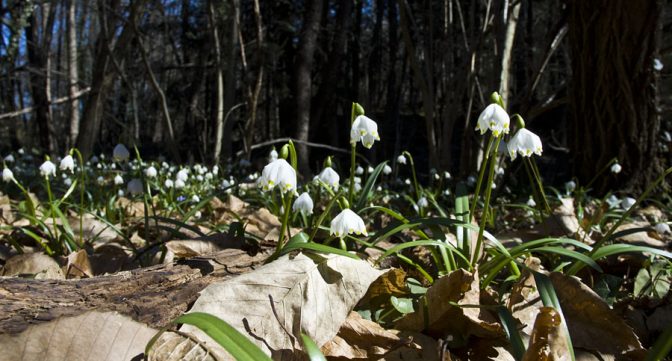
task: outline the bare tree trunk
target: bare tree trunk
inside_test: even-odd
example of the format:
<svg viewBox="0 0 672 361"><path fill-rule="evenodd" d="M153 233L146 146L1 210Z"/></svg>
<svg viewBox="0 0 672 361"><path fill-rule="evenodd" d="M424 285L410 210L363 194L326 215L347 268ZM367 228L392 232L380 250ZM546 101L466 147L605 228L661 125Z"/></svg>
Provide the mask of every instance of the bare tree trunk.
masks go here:
<svg viewBox="0 0 672 361"><path fill-rule="evenodd" d="M310 127L310 118L312 91L312 81L311 74L313 62L313 57L317 44L317 39L320 25L321 13L324 1L322 0L313 0L307 2L307 6L305 11L303 28L301 33L299 46L296 63L296 103L297 121L296 138L301 141L308 142ZM309 152L308 148L305 144L299 143L298 145L300 169L302 174L310 174L309 161Z"/></svg>
<svg viewBox="0 0 672 361"><path fill-rule="evenodd" d="M587 182L613 158L617 157L622 167L622 172L616 175L608 174L599 177L593 185L597 192L604 192L616 188L627 188L635 192L644 188L658 176L661 167L657 157L660 120L657 108L658 104L657 90L658 74L653 65L659 51L662 4L661 0L594 0L590 1L572 0L568 2L569 18L569 37L572 54L572 85L570 97L573 114L573 123L570 147L574 156L574 171L582 182Z"/></svg>
<svg viewBox="0 0 672 361"><path fill-rule="evenodd" d="M66 0L67 10L66 24L67 32L67 53L68 75L68 88L70 99L70 130L68 143L68 147L73 146L76 142L79 132L80 121L79 106L79 100L75 96L78 91L78 76L77 53L76 18L76 0Z"/></svg>
<svg viewBox="0 0 672 361"><path fill-rule="evenodd" d="M258 69L253 87L248 85L247 94L247 101L249 113L249 117L245 127L245 133L244 135L245 141L244 145L248 151L246 153L247 157L249 157L251 148L256 130L255 128L257 119L258 102L263 82L264 70L263 38L263 31L259 0L254 0L254 11L256 26L257 39L256 43L257 49L257 65Z"/></svg>
<svg viewBox="0 0 672 361"><path fill-rule="evenodd" d="M222 148L222 141L224 129L224 90L222 64L222 58L219 34L217 26L216 15L213 3L214 2L210 1L208 2L209 24L211 29L213 41L215 57L216 98L216 102L214 118L215 127L216 129L214 151L212 157L214 164L218 164L220 160L220 156Z"/></svg>
<svg viewBox="0 0 672 361"><path fill-rule="evenodd" d="M232 136L234 121L231 117L230 113L235 105L236 85L236 74L238 37L239 25L239 12L240 0L231 0L232 15L230 20L229 29L230 32L225 51L227 55L224 96L224 108L229 116L224 118L223 145L223 158L227 159L233 156Z"/></svg>
<svg viewBox="0 0 672 361"><path fill-rule="evenodd" d="M510 92L512 68L512 60L513 48L521 5L521 1L517 1L512 4L511 11L507 19L505 36L503 49L502 52L502 56L499 93L505 104L508 108L511 92Z"/></svg>

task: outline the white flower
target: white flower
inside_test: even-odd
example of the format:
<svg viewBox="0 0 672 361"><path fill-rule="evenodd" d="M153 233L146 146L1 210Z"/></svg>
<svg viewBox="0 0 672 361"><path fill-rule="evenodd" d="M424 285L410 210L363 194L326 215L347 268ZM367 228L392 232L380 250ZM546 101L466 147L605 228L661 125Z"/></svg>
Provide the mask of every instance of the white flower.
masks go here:
<svg viewBox="0 0 672 361"><path fill-rule="evenodd" d="M97 183L102 186L103 184L104 186L105 180L103 176L99 176L97 179Z"/></svg>
<svg viewBox="0 0 672 361"><path fill-rule="evenodd" d="M621 200L620 204L623 209L626 210L630 209L635 203L637 201L633 198L629 197L625 197L625 198Z"/></svg>
<svg viewBox="0 0 672 361"><path fill-rule="evenodd" d="M373 146L375 140L380 140L380 138L377 129L377 123L371 119L363 115L361 115L356 118L352 124L351 133L351 144L354 144L361 140L363 146L369 149Z"/></svg>
<svg viewBox="0 0 672 361"><path fill-rule="evenodd" d="M221 183L220 187L223 189L231 187L232 184L226 179L223 179Z"/></svg>
<svg viewBox="0 0 672 361"><path fill-rule="evenodd" d="M444 173L444 179L451 179L451 174L447 171L445 172Z"/></svg>
<svg viewBox="0 0 672 361"><path fill-rule="evenodd" d="M667 234L672 233L672 232L669 225L666 223L659 223L654 226L654 228L658 234Z"/></svg>
<svg viewBox="0 0 672 361"><path fill-rule="evenodd" d="M169 179L166 179L164 183L165 188L169 189L173 188L174 184L173 180Z"/></svg>
<svg viewBox="0 0 672 361"><path fill-rule="evenodd" d="M72 179L68 178L65 178L63 181L63 182L66 187L70 187L72 184Z"/></svg>
<svg viewBox="0 0 672 361"><path fill-rule="evenodd" d="M612 173L617 174L621 172L622 168L620 164L618 163L614 163L611 167L610 169Z"/></svg>
<svg viewBox="0 0 672 361"><path fill-rule="evenodd" d="M117 174L114 178L114 184L117 185L122 185L124 182L123 177L119 174Z"/></svg>
<svg viewBox="0 0 672 361"><path fill-rule="evenodd" d="M203 182L204 178L201 174L199 174L196 176L196 180L199 182Z"/></svg>
<svg viewBox="0 0 672 361"><path fill-rule="evenodd" d="M181 180L182 182L186 182L188 179L188 170L184 169L182 169L177 173L176 178L177 180Z"/></svg>
<svg viewBox="0 0 672 361"><path fill-rule="evenodd" d="M476 128L481 134L484 134L489 128L495 137L497 137L503 133L508 135L509 131L510 118L506 111L499 105L494 103L487 106L479 116Z"/></svg>
<svg viewBox="0 0 672 361"><path fill-rule="evenodd" d="M62 171L68 170L72 172L74 171L74 160L72 156L68 155L62 159L58 168Z"/></svg>
<svg viewBox="0 0 672 361"><path fill-rule="evenodd" d="M278 153L275 148L274 148L270 151L269 156L270 161L274 161L278 159Z"/></svg>
<svg viewBox="0 0 672 361"><path fill-rule="evenodd" d="M428 200L424 197L422 197L418 200L417 205L420 208L426 208L428 205Z"/></svg>
<svg viewBox="0 0 672 361"><path fill-rule="evenodd" d="M355 172L356 175L362 175L364 173L364 169L360 166L357 166Z"/></svg>
<svg viewBox="0 0 672 361"><path fill-rule="evenodd" d="M536 207L536 203L534 199L530 196L527 202L527 205L530 207Z"/></svg>
<svg viewBox="0 0 672 361"><path fill-rule="evenodd" d="M151 178L155 178L157 175L157 171L155 167L151 166L149 168L145 169L145 171L144 172L146 177Z"/></svg>
<svg viewBox="0 0 672 361"><path fill-rule="evenodd" d="M387 175L391 174L392 170L392 168L388 165L386 164L383 168L383 172L386 176Z"/></svg>
<svg viewBox="0 0 672 361"><path fill-rule="evenodd" d="M48 160L47 160L39 167L40 173L42 176L47 177L51 175L51 176L55 176L56 172L56 168L55 164Z"/></svg>
<svg viewBox="0 0 672 361"><path fill-rule="evenodd" d="M214 176L213 173L209 172L208 171L205 175L205 179L208 180L212 180Z"/></svg>
<svg viewBox="0 0 672 361"><path fill-rule="evenodd" d="M202 213L201 211L197 211L195 212L193 217L196 219L200 219L202 217Z"/></svg>
<svg viewBox="0 0 672 361"><path fill-rule="evenodd" d="M143 193L143 185L141 180L136 178L130 181L127 186L127 192L131 194L132 195L138 195Z"/></svg>
<svg viewBox="0 0 672 361"><path fill-rule="evenodd" d="M360 192L362 188L361 183L355 183L353 188L356 193Z"/></svg>
<svg viewBox="0 0 672 361"><path fill-rule="evenodd" d="M193 195L191 199L191 200L193 203L197 203L200 202L200 197L197 195Z"/></svg>
<svg viewBox="0 0 672 361"><path fill-rule="evenodd" d="M510 156L512 160L516 158L517 153L525 157L529 157L533 154L542 155L542 144L540 138L535 134L525 128L522 128L511 138L507 146Z"/></svg>
<svg viewBox="0 0 672 361"><path fill-rule="evenodd" d="M292 166L284 159L277 159L264 167L262 174L258 181L258 185L265 191L273 190L278 185L283 193L294 190L297 182L296 172Z"/></svg>
<svg viewBox="0 0 672 361"><path fill-rule="evenodd" d="M128 149L122 144L117 144L113 150L113 160L118 162L122 161L126 161L130 158L130 153Z"/></svg>
<svg viewBox="0 0 672 361"><path fill-rule="evenodd" d="M663 68L664 67L662 62L658 58L654 58L654 64L653 66L656 71L661 71Z"/></svg>
<svg viewBox="0 0 672 361"><path fill-rule="evenodd" d="M125 194L125 192L121 189L119 189L117 193L118 197L123 197Z"/></svg>
<svg viewBox="0 0 672 361"><path fill-rule="evenodd" d="M474 186L476 183L476 178L472 175L471 175L467 177L467 184L470 186Z"/></svg>
<svg viewBox="0 0 672 361"><path fill-rule="evenodd" d="M335 190L337 190L339 186L340 177L337 172L335 172L331 167L327 167L319 174L318 179L327 185Z"/></svg>
<svg viewBox="0 0 672 361"><path fill-rule="evenodd" d="M2 178L4 182L9 182L15 179L12 171L8 168L5 167L2 172Z"/></svg>
<svg viewBox="0 0 672 361"><path fill-rule="evenodd" d="M4 161L8 163L14 163L15 161L14 155L10 154L5 157L4 156Z"/></svg>
<svg viewBox="0 0 672 361"><path fill-rule="evenodd" d="M365 225L361 217L349 209L346 208L331 221L330 230L330 235L335 235L340 238L344 238L347 234L368 235L366 229Z"/></svg>
<svg viewBox="0 0 672 361"><path fill-rule="evenodd" d="M609 206L609 208L614 208L618 206L621 202L616 196L612 194L606 200Z"/></svg>
<svg viewBox="0 0 672 361"><path fill-rule="evenodd" d="M184 181L182 179L178 178L174 181L174 187L177 189L181 189L185 187L186 185Z"/></svg>
<svg viewBox="0 0 672 361"><path fill-rule="evenodd" d="M406 185L411 185L411 180L408 178L406 178L404 182Z"/></svg>
<svg viewBox="0 0 672 361"><path fill-rule="evenodd" d="M576 184L575 182L570 180L571 181L566 182L564 186L565 186L566 193L568 193L568 194L572 192L576 189Z"/></svg>
<svg viewBox="0 0 672 361"><path fill-rule="evenodd" d="M310 196L307 192L304 192L296 199L291 209L295 212L299 211L306 215L312 214L314 205L312 200Z"/></svg>
<svg viewBox="0 0 672 361"><path fill-rule="evenodd" d="M369 173L373 173L374 169L374 168L370 166L367 168L367 172Z"/></svg>
<svg viewBox="0 0 672 361"><path fill-rule="evenodd" d="M402 154L397 157L397 163L405 165L406 163L407 165L407 162L406 157Z"/></svg>
<svg viewBox="0 0 672 361"><path fill-rule="evenodd" d="M357 176L353 177L353 180L355 184L361 184L362 180L361 181L361 177L355 177Z"/></svg>

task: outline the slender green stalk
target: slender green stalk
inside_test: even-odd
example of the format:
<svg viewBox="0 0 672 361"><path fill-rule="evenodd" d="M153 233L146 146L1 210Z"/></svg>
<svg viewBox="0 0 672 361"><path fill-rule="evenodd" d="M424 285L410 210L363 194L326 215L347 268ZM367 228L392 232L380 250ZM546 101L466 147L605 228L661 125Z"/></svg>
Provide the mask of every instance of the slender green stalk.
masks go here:
<svg viewBox="0 0 672 361"><path fill-rule="evenodd" d="M492 145L495 138L491 133L487 145L483 158L479 172L479 176L477 180L476 187L474 192L474 196L472 204L470 208L469 217L470 222L475 216L475 210L478 203L478 200L486 167L490 157L489 157Z"/></svg>
<svg viewBox="0 0 672 361"><path fill-rule="evenodd" d="M54 209L54 205L53 194L51 190L50 184L49 177L48 175L45 175L45 181L48 197L52 219L54 229L54 233L55 243L59 243L58 227L57 226L56 213Z"/></svg>
<svg viewBox="0 0 672 361"><path fill-rule="evenodd" d="M615 163L617 162L617 158L613 158L603 167L596 173L592 179L588 182L584 188L590 188L591 185L608 169Z"/></svg>
<svg viewBox="0 0 672 361"><path fill-rule="evenodd" d="M476 263L482 247L484 231L489 215L489 207L492 190L492 186L494 178L496 160L497 158L497 150L502 137L496 137L496 140L494 150L489 158L490 158L488 178L487 183L484 185L487 187L485 191L485 198L483 212L480 223L479 232L471 262L473 267Z"/></svg>
<svg viewBox="0 0 672 361"><path fill-rule="evenodd" d="M356 142L351 142L351 159L349 181L348 202L352 205L354 194L354 180L356 165ZM352 126L356 117L357 112L356 111L356 103L352 102L350 127L352 128Z"/></svg>
<svg viewBox="0 0 672 361"><path fill-rule="evenodd" d="M418 201L421 197L421 189L417 180L416 172L412 155L407 151L405 151L401 153L404 154L408 159L410 163L412 173L414 189L416 194L416 201Z"/></svg>
<svg viewBox="0 0 672 361"><path fill-rule="evenodd" d="M540 173L537 166L535 161L527 156L524 161L528 164L531 170L535 181L538 188L539 193L544 206L545 211L549 214L552 212L545 193L542 181L541 180Z"/></svg>
<svg viewBox="0 0 672 361"><path fill-rule="evenodd" d="M84 244L83 237L83 216L84 202L85 182L86 178L85 169L82 156L79 150L73 147L72 151L77 155L79 163L80 171L80 185L79 183L80 191L80 204L79 227L79 245L81 248Z"/></svg>
<svg viewBox="0 0 672 361"><path fill-rule="evenodd" d="M281 225L280 233L278 239L274 253L271 256L266 262L269 262L276 259L280 255L284 245L284 240L285 232L288 226L291 209L291 203L292 195L291 191L287 197L281 192L281 202L284 208L284 213Z"/></svg>

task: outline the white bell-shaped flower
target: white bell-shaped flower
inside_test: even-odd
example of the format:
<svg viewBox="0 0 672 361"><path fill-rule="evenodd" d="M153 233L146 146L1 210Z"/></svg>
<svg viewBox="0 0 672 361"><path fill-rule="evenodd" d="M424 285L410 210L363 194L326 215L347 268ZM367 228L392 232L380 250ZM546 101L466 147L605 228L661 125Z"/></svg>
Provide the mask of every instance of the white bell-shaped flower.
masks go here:
<svg viewBox="0 0 672 361"><path fill-rule="evenodd" d="M278 153L275 148L274 148L270 151L269 156L270 161L274 161L278 159Z"/></svg>
<svg viewBox="0 0 672 361"><path fill-rule="evenodd" d="M425 198L427 197L422 197L418 200L417 205L420 208L424 208L428 207L429 204L427 199Z"/></svg>
<svg viewBox="0 0 672 361"><path fill-rule="evenodd" d="M626 210L630 209L636 202L636 201L634 198L630 197L626 197L621 200L620 204L623 209Z"/></svg>
<svg viewBox="0 0 672 361"><path fill-rule="evenodd" d="M130 156L130 153L128 149L122 144L117 144L113 150L113 160L119 162L128 160Z"/></svg>
<svg viewBox="0 0 672 361"><path fill-rule="evenodd" d="M119 174L117 174L114 178L114 184L117 185L121 185L125 182L124 181L123 177Z"/></svg>
<svg viewBox="0 0 672 361"><path fill-rule="evenodd" d="M15 161L14 155L10 154L4 157L4 161L8 163L14 163Z"/></svg>
<svg viewBox="0 0 672 361"><path fill-rule="evenodd" d="M672 232L669 225L666 223L659 223L655 225L654 228L658 234L662 235L664 234L668 234L672 233Z"/></svg>
<svg viewBox="0 0 672 361"><path fill-rule="evenodd" d="M166 179L164 183L165 188L170 189L174 187L174 183L173 180L169 179Z"/></svg>
<svg viewBox="0 0 672 361"><path fill-rule="evenodd" d="M72 156L68 155L62 159L59 165L59 170L64 171L69 170L70 172L74 172L74 160Z"/></svg>
<svg viewBox="0 0 672 361"><path fill-rule="evenodd" d="M479 116L476 128L483 135L488 129L492 131L493 134L496 138L502 134L508 134L509 132L510 118L506 111L499 105L494 103L487 106Z"/></svg>
<svg viewBox="0 0 672 361"><path fill-rule="evenodd" d="M184 181L182 179L178 178L174 181L174 187L177 189L181 189L185 187L186 185Z"/></svg>
<svg viewBox="0 0 672 361"><path fill-rule="evenodd" d="M383 172L386 176L387 175L391 174L392 170L392 168L388 165L386 164L383 168Z"/></svg>
<svg viewBox="0 0 672 361"><path fill-rule="evenodd" d="M128 193L132 195L138 195L143 193L143 185L141 180L136 178L130 181L127 186L127 193Z"/></svg>
<svg viewBox="0 0 672 361"><path fill-rule="evenodd" d="M351 210L346 208L330 222L330 235L335 235L340 238L344 238L347 234L368 235L366 229L365 225L361 217Z"/></svg>
<svg viewBox="0 0 672 361"><path fill-rule="evenodd" d="M188 170L186 169L182 169L177 173L176 178L177 180L181 180L182 182L186 182L188 179Z"/></svg>
<svg viewBox="0 0 672 361"><path fill-rule="evenodd" d="M12 171L9 168L5 167L2 172L2 178L4 182L9 182L15 179Z"/></svg>
<svg viewBox="0 0 672 361"><path fill-rule="evenodd" d="M337 190L339 186L340 177L336 171L334 171L331 167L327 167L319 174L318 179L327 185L335 190Z"/></svg>
<svg viewBox="0 0 672 361"><path fill-rule="evenodd" d="M622 168L622 166L618 163L617 162L613 164L610 169L612 173L617 174L621 172Z"/></svg>
<svg viewBox="0 0 672 361"><path fill-rule="evenodd" d="M296 189L296 185L297 181L296 172L292 166L284 159L277 159L264 167L262 174L258 181L258 185L265 191L270 191L278 185L283 193Z"/></svg>
<svg viewBox="0 0 672 361"><path fill-rule="evenodd" d="M151 166L144 170L144 172L146 177L151 178L155 178L157 175L157 171L155 167L153 166Z"/></svg>
<svg viewBox="0 0 672 361"><path fill-rule="evenodd" d="M535 134L525 128L522 128L511 138L507 145L510 156L512 160L516 158L517 154L525 157L529 157L533 154L542 155L542 144L540 138Z"/></svg>
<svg viewBox="0 0 672 361"><path fill-rule="evenodd" d="M360 166L357 166L355 172L356 175L362 175L364 173L364 169Z"/></svg>
<svg viewBox="0 0 672 361"><path fill-rule="evenodd" d="M39 167L40 173L42 176L46 177L51 176L55 176L56 172L56 168L55 164L48 160L47 160Z"/></svg>
<svg viewBox="0 0 672 361"><path fill-rule="evenodd" d="M363 115L357 116L352 124L350 136L351 136L351 143L354 144L361 140L363 146L370 150L376 140L380 140L379 136L378 131L377 123L371 119Z"/></svg>
<svg viewBox="0 0 672 361"><path fill-rule="evenodd" d="M405 165L406 163L407 165L407 160L405 156L402 154L397 157L397 163Z"/></svg>
<svg viewBox="0 0 672 361"><path fill-rule="evenodd" d="M311 215L313 211L313 205L314 207L313 201L308 193L304 192L295 200L292 209L295 212L301 212L306 215Z"/></svg>

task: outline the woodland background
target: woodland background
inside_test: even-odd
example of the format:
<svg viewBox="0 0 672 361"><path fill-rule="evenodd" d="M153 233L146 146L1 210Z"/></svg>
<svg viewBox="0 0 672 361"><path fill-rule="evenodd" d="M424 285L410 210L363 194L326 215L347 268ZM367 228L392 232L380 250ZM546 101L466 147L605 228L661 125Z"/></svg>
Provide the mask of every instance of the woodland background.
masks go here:
<svg viewBox="0 0 672 361"><path fill-rule="evenodd" d="M289 136L297 140L303 174L317 170L326 155L348 156L338 150L348 148L351 101L358 101L378 124L382 142L364 155L372 162L395 158L402 150L412 151L425 177L431 168L465 177L476 170L482 139L474 130L476 119L494 90L501 93L511 114L520 113L544 142L544 156L538 164L550 185L576 176L584 183L615 156L623 166L622 177L605 177L594 184L598 191L621 189L638 190L671 163L672 51L672 2L659 0L417 0L310 0L306 1L222 0L3 0L0 7L0 152L33 147L57 156L76 146L86 155L108 153L116 143L139 146L144 156L163 157L182 162L225 163L243 158L264 161L273 141Z"/></svg>

